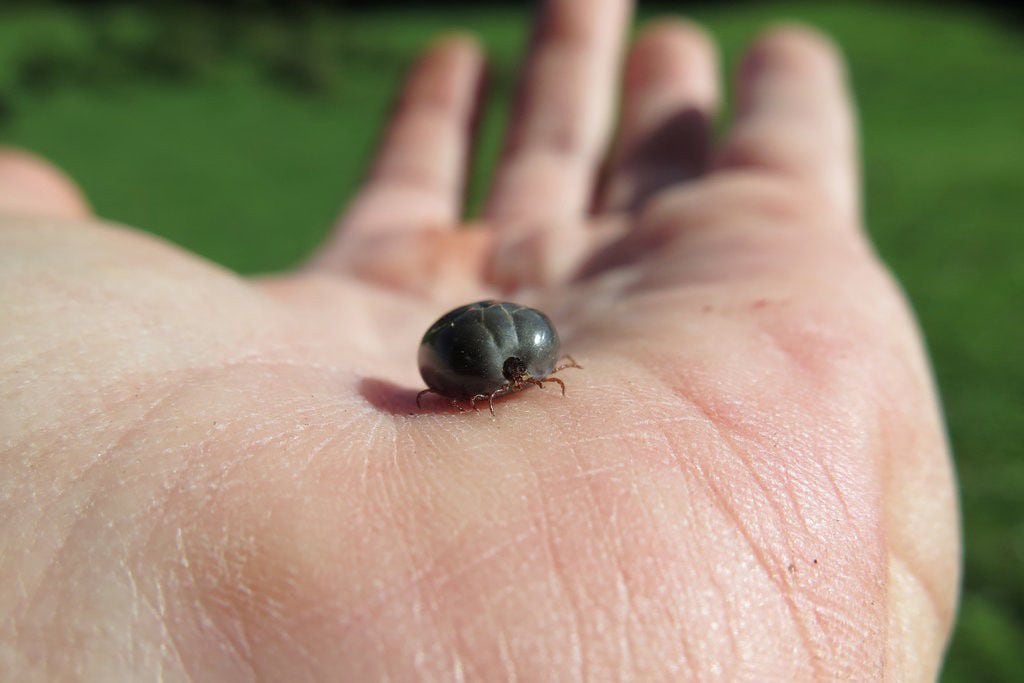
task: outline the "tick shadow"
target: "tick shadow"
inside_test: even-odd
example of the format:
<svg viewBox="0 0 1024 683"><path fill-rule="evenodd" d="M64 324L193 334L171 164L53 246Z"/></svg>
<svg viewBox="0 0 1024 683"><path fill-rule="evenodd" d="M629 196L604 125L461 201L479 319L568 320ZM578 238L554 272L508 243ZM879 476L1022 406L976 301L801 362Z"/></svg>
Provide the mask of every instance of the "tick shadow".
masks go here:
<svg viewBox="0 0 1024 683"><path fill-rule="evenodd" d="M357 390L366 400L370 404L379 410L394 415L401 415L412 416L420 414L450 414L459 412L445 399L432 394L425 395L421 400L421 407L417 406L416 397L420 390L407 388L388 381L364 376L358 383Z"/></svg>

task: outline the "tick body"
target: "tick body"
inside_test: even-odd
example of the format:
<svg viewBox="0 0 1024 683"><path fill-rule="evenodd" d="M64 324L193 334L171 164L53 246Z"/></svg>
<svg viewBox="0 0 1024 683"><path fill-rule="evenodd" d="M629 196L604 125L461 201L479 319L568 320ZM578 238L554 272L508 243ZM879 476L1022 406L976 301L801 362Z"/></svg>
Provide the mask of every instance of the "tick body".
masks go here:
<svg viewBox="0 0 1024 683"><path fill-rule="evenodd" d="M571 357L565 356L569 362L559 367L560 342L556 330L548 317L538 310L512 303L487 300L463 306L446 313L428 329L421 342L418 355L420 373L429 388L417 395L417 404L425 393L435 393L450 399L457 405L459 401L467 401L474 409L476 401L487 399L492 413L494 398L521 390L531 385L542 387L545 381L560 384L564 395L564 382L550 375L566 367L579 367Z"/></svg>

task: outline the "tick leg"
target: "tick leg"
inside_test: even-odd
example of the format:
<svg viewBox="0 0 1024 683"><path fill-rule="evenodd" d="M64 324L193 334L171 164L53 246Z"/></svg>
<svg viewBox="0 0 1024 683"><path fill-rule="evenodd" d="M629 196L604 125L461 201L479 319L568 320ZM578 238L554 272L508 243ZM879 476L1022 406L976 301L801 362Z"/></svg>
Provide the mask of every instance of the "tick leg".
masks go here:
<svg viewBox="0 0 1024 683"><path fill-rule="evenodd" d="M502 395L504 392L500 389L493 392L488 396L489 406L490 412L493 418L495 416L494 405L493 401L496 395Z"/></svg>
<svg viewBox="0 0 1024 683"><path fill-rule="evenodd" d="M583 369L583 366L579 365L571 355L567 354L563 356L558 360L567 360L568 362L559 365L552 370L552 374L559 371L564 369L569 368Z"/></svg>
<svg viewBox="0 0 1024 683"><path fill-rule="evenodd" d="M531 379L526 380L526 381L537 386L542 389L544 388L543 385L543 380Z"/></svg>
<svg viewBox="0 0 1024 683"><path fill-rule="evenodd" d="M476 405L476 401L487 397L481 394L478 394L468 399L471 408L477 413L478 409Z"/></svg>
<svg viewBox="0 0 1024 683"><path fill-rule="evenodd" d="M438 393L431 389L427 389L422 391L417 394L416 399L417 408L421 408L421 397L426 394L433 393Z"/></svg>
<svg viewBox="0 0 1024 683"><path fill-rule="evenodd" d="M565 396L565 384L561 379L552 377L548 377L541 381L544 382L554 382L558 384L561 388L561 392L563 397Z"/></svg>

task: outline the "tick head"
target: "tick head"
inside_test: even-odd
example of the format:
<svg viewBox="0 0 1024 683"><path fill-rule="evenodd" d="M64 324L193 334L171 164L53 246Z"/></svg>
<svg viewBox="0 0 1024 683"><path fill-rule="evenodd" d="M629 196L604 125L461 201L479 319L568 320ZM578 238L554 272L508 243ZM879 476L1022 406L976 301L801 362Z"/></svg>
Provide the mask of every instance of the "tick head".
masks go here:
<svg viewBox="0 0 1024 683"><path fill-rule="evenodd" d="M518 385L528 377L526 364L523 360L517 357L508 357L503 364L503 376L512 383Z"/></svg>

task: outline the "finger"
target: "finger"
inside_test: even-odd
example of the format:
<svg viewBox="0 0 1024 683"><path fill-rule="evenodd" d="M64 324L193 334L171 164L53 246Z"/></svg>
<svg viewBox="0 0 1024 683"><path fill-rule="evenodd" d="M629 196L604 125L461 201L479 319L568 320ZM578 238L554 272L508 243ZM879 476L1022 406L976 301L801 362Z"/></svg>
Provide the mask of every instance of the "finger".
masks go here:
<svg viewBox="0 0 1024 683"><path fill-rule="evenodd" d="M76 219L91 216L91 211L82 193L75 183L60 170L42 158L21 150L3 149L0 153L0 211L46 217Z"/></svg>
<svg viewBox="0 0 1024 683"><path fill-rule="evenodd" d="M427 51L411 71L376 156L369 177L341 221L334 237L318 258L319 265L335 263L352 241L368 236L379 236L382 232L451 229L460 219L465 177L484 64L483 56L475 40L462 36L443 38Z"/></svg>
<svg viewBox="0 0 1024 683"><path fill-rule="evenodd" d="M544 258L565 253L554 245L570 245L581 240L582 222L589 207L597 167L605 149L611 123L619 53L632 3L628 0L547 0L537 23L530 52L515 103L503 154L484 216L501 231L492 276L509 284L543 274L532 266Z"/></svg>
<svg viewBox="0 0 1024 683"><path fill-rule="evenodd" d="M760 169L797 178L810 190L819 192L845 216L852 219L857 218L859 194L854 114L846 86L842 58L830 40L809 28L790 26L770 30L756 42L743 59L739 74L737 119L718 160L722 168Z"/></svg>
<svg viewBox="0 0 1024 683"><path fill-rule="evenodd" d="M659 190L702 174L707 168L711 147L712 123L718 101L717 58L713 42L703 30L689 22L663 20L650 26L640 34L629 56L624 81L623 105L616 148L612 156L607 184L599 207L604 210L625 210L638 207Z"/></svg>

